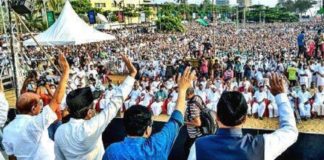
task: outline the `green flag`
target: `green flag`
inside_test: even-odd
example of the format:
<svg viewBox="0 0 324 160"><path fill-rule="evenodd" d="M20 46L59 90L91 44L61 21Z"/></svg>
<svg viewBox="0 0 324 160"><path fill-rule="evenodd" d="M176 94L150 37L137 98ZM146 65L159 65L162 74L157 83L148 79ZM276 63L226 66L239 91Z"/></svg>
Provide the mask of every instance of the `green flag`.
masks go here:
<svg viewBox="0 0 324 160"><path fill-rule="evenodd" d="M52 11L47 11L47 20L49 28L52 24L54 24L55 20L54 12Z"/></svg>

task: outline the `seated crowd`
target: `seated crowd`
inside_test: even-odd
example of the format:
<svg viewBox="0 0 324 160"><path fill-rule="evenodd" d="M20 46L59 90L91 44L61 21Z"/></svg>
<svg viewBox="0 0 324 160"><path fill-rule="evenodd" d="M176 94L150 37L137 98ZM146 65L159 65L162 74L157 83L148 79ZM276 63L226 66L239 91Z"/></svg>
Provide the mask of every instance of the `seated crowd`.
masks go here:
<svg viewBox="0 0 324 160"><path fill-rule="evenodd" d="M132 96L132 87L136 92L135 78L137 71L127 56L121 55L130 75L118 86L110 88L111 95L98 96L95 90L90 87L79 88L66 92L71 68L62 52L58 61L62 74L59 78L58 86L53 91L50 84L46 84L39 92L43 89L50 94L47 102L43 101L41 94L28 89L23 90L17 101L16 107L18 112L17 117L4 127L2 144L9 159L167 159L180 129L184 124L190 125L186 117L188 110L186 101L193 93L192 85L196 79L196 72L187 67L177 76L177 81L172 82L171 88L177 87L173 91L177 94L177 98L172 97L175 104L170 118L161 131L151 135L153 122L152 117L155 111L151 110L146 106L132 102L132 98L127 100L128 95ZM278 107L278 114L280 118L280 128L272 134L253 137L249 135L233 139L219 138L225 134L236 137L240 131L248 113L248 105L243 95L236 91L227 91L221 94L216 106L217 114L217 123L219 127L215 136L212 135L197 139L191 149L189 159L238 159L273 159L278 156L297 140L298 133L290 104L287 96L284 76L273 72L269 77L269 90L275 98L275 103ZM127 136L123 142L114 143L104 150L102 139L102 134L108 125L122 107L126 103L123 121ZM168 97L161 87L157 89L155 97L160 100L152 103L158 103ZM1 88L0 103L4 106L3 113L7 112L8 104L4 97L3 88ZM61 113L63 104L66 107L64 111L68 114ZM202 89L203 85L199 85L198 91ZM49 132L54 132L53 138ZM31 75L28 79L36 78ZM29 88L26 82L24 87ZM147 93L151 90L148 86ZM227 145L232 147L221 147ZM215 87L210 88L216 91ZM58 123L63 120L63 124ZM234 131L238 133L232 135Z"/></svg>

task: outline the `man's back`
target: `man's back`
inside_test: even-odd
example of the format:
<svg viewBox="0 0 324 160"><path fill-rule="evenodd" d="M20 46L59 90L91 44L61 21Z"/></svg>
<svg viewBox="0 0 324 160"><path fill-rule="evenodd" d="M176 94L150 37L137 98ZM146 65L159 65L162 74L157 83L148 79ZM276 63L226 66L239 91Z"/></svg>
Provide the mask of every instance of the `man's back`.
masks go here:
<svg viewBox="0 0 324 160"><path fill-rule="evenodd" d="M54 149L54 143L51 139L50 141L47 130L50 124L56 120L56 115L48 106L44 107L44 108L42 113L36 116L25 115L21 114L17 115L15 119L4 128L3 140L2 142L5 148L6 153L9 155L15 155L19 159L30 159L39 160L45 157L50 160L55 158L54 152L53 147Z"/></svg>
<svg viewBox="0 0 324 160"><path fill-rule="evenodd" d="M57 155L57 159L64 157L66 158L64 159L76 159L80 160L87 159L101 159L104 153L104 150L101 136L98 138L96 135L90 136L86 134L92 132L90 130L94 130L93 128L85 127L83 119L75 120L77 119L71 119L68 123L61 125L58 129L55 135L55 153L60 155ZM85 130L89 130L90 131L88 132ZM66 134L69 133L71 134Z"/></svg>
<svg viewBox="0 0 324 160"><path fill-rule="evenodd" d="M196 147L196 155L197 159L212 159L217 160L217 159L221 160L228 159L226 160L237 159L235 160L242 159L264 159L264 141L262 136L258 136L254 137L249 134L243 136L241 129L219 129L215 135L208 136L200 138L196 141L196 146L208 146L208 150L202 147Z"/></svg>

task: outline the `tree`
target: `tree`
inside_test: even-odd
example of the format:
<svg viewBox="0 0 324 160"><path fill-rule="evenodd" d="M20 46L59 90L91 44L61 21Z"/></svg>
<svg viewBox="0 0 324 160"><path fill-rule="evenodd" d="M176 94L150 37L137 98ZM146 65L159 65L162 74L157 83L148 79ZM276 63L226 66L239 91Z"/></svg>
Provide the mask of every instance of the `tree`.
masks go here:
<svg viewBox="0 0 324 160"><path fill-rule="evenodd" d="M283 7L287 9L287 11L299 13L304 13L311 8L316 4L317 4L316 0L297 0L293 1L291 0L287 0L287 1L283 3Z"/></svg>
<svg viewBox="0 0 324 160"><path fill-rule="evenodd" d="M164 16L160 18L156 21L156 22L158 29L163 31L174 32L184 32L185 30L184 26L181 22L181 19L177 17L173 16Z"/></svg>
<svg viewBox="0 0 324 160"><path fill-rule="evenodd" d="M47 5L49 9L50 10L51 10L57 15L60 13L64 5L64 1L62 0L48 0Z"/></svg>
<svg viewBox="0 0 324 160"><path fill-rule="evenodd" d="M135 9L135 6L130 6L126 7L123 7L124 17L125 15L128 19L128 22L130 22L131 18L135 17L139 17L139 14L137 9Z"/></svg>
<svg viewBox="0 0 324 160"><path fill-rule="evenodd" d="M86 13L91 10L93 10L97 13L101 13L102 12L101 9L97 8L93 8L89 0L75 0L77 1L72 1L71 4L73 8L76 12L78 14L82 14Z"/></svg>
<svg viewBox="0 0 324 160"><path fill-rule="evenodd" d="M27 14L22 18L27 27L32 31L42 31L46 29L46 22L44 23L42 19L42 16L40 14L36 14L32 13L31 14Z"/></svg>

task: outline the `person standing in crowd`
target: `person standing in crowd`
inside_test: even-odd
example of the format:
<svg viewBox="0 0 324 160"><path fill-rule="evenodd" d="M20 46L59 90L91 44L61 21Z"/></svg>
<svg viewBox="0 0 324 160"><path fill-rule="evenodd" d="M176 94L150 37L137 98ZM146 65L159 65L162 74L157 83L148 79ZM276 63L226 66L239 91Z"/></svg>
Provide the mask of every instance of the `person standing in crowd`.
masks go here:
<svg viewBox="0 0 324 160"><path fill-rule="evenodd" d="M152 112L150 112L148 108L143 106L135 105L128 109L125 113L123 120L127 135L127 137L121 142L115 143L109 146L106 150L103 160L117 160L140 159L168 159L169 154L182 125L184 124L184 116L186 108L185 102L186 94L186 90L190 87L192 82L195 78L195 73L194 71L190 73L190 68L186 68L184 72L183 76L179 76L178 85L178 91L179 95L177 99L177 104L173 113L168 121L164 126L161 131L157 133L152 135L153 118Z"/></svg>
<svg viewBox="0 0 324 160"><path fill-rule="evenodd" d="M247 108L248 108L245 100L242 94L238 92L229 92L223 93L218 104L217 121L219 128L215 134L215 135L206 136L198 139L196 141L192 146L188 160L202 159L207 160L211 159L215 160L234 159L260 159L271 160L275 159L285 151L286 149L297 141L298 133L295 120L294 115L287 96L285 92L285 81L282 75L276 74L272 74L270 80L270 89L276 100L279 110L279 118L280 128L271 134L258 135L254 137L249 134L243 135L242 131L242 127L246 120Z"/></svg>
<svg viewBox="0 0 324 160"><path fill-rule="evenodd" d="M102 139L102 134L110 122L116 115L125 100L131 91L134 84L135 78L137 71L127 56L121 55L122 59L127 67L129 75L120 86L116 88L116 92L110 100L105 103L103 109L99 114L95 115L95 108L96 104L92 93L89 87L77 89L69 93L66 98L66 102L70 115L70 120L66 123L61 125L57 130L55 136L55 154L57 160L70 159L101 159L104 154L104 151Z"/></svg>
<svg viewBox="0 0 324 160"><path fill-rule="evenodd" d="M4 129L3 138L2 142L4 146L6 154L11 158L14 157L18 159L44 159L53 160L57 157L54 153L54 142L50 138L48 134L48 128L57 118L55 113L59 108L61 102L65 93L67 83L69 75L69 65L62 53L59 57L60 66L62 73L61 79L52 99L48 105L45 106L44 107L39 95L29 92L24 93L18 98L16 106L18 113L19 113L14 120L9 123Z"/></svg>
<svg viewBox="0 0 324 160"><path fill-rule="evenodd" d="M314 39L315 45L316 46L315 49L315 58L322 57L319 55L322 55L320 48L321 48L320 38L321 34L321 30L318 30L317 34L316 34Z"/></svg>
<svg viewBox="0 0 324 160"><path fill-rule="evenodd" d="M185 142L184 147L185 154L186 158L189 154L190 150L190 148L196 139L202 136L202 134L199 127L201 126L200 112L201 112L200 106L203 106L204 104L202 98L197 95L195 95L195 92L193 88L188 88L186 92L187 106L187 108L185 114L185 123L187 127L187 131L188 135Z"/></svg>
<svg viewBox="0 0 324 160"><path fill-rule="evenodd" d="M297 39L298 49L298 56L303 55L305 57L306 57L306 53L305 42L305 32L304 30L298 35Z"/></svg>
<svg viewBox="0 0 324 160"><path fill-rule="evenodd" d="M292 86L296 86L297 84L297 79L298 81L297 76L298 69L296 67L296 63L292 63L290 67L287 68L288 75L288 79L290 83Z"/></svg>

